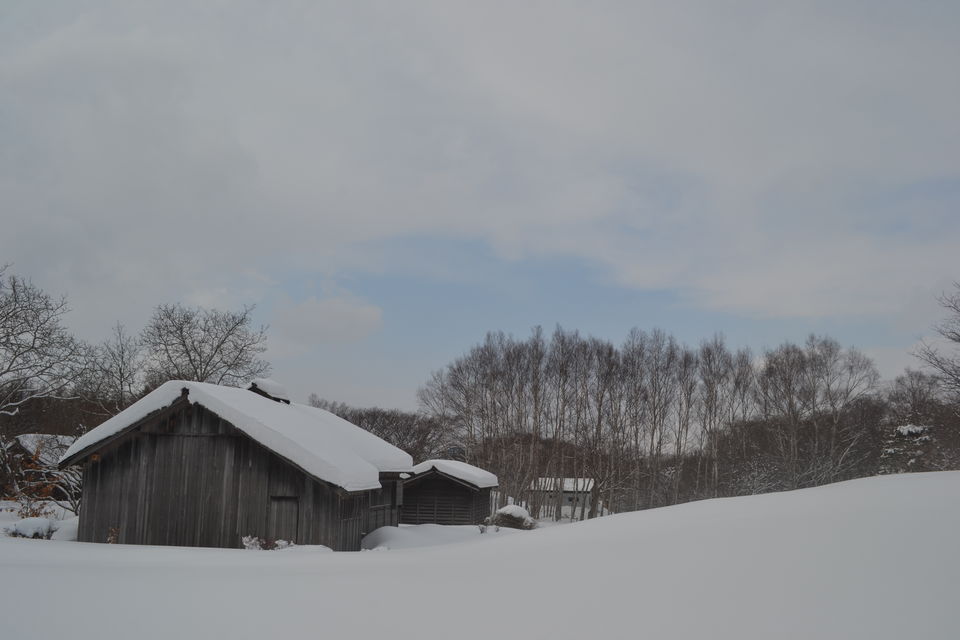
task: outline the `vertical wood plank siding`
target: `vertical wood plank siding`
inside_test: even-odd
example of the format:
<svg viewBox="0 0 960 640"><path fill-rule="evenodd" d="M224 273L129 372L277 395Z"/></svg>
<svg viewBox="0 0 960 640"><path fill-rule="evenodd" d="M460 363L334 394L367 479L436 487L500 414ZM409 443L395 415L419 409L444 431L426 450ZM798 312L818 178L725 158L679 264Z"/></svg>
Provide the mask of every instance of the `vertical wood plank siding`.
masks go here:
<svg viewBox="0 0 960 640"><path fill-rule="evenodd" d="M238 548L245 534L271 540L292 538L298 544L321 544L337 550L359 550L361 537L379 526L396 525L400 517L397 481L385 479L383 492L390 494L385 504L371 505L371 492L346 493L342 489L317 480L235 429L232 425L202 407L183 402L170 408L98 451L99 461L88 457L84 465L84 483L78 539L87 542L105 542L114 534L118 543Z"/></svg>
<svg viewBox="0 0 960 640"><path fill-rule="evenodd" d="M440 475L433 471L406 483L403 489L403 503L399 522L406 524L423 524L432 523L450 525L465 525L482 523L490 514L490 488L474 489Z"/></svg>

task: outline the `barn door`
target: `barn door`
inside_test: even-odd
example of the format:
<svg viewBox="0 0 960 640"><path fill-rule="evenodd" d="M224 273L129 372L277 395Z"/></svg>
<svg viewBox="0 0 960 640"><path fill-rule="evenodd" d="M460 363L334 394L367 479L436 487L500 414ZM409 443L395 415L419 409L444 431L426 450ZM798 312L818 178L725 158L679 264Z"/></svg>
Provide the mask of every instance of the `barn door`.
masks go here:
<svg viewBox="0 0 960 640"><path fill-rule="evenodd" d="M274 541L279 540L285 540L291 542L296 542L299 522L299 497L270 497L270 509L268 521L268 538Z"/></svg>

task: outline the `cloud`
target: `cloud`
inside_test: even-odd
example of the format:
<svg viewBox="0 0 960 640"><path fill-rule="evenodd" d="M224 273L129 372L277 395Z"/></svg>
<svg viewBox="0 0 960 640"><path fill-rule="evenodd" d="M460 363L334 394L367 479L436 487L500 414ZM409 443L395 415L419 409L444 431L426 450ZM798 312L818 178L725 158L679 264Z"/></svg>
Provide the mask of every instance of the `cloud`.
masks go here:
<svg viewBox="0 0 960 640"><path fill-rule="evenodd" d="M413 4L315 3L156 4L105 2L23 4L8 12L0 31L0 202L14 232L0 235L0 253L47 289L69 292L82 331L106 330L118 314L136 325L162 300L257 300L271 290L257 274L391 273L406 268L395 252L376 250L396 238L424 237L480 240L505 259L572 256L603 266L610 280L628 288L678 290L692 307L771 317L897 314L917 286L941 287L952 278L960 232L960 129L956 5L742 3L733 8L708 2L610 5L422 2ZM275 335L283 325L297 340L369 334L382 320L372 305L322 297L272 319Z"/></svg>
<svg viewBox="0 0 960 640"><path fill-rule="evenodd" d="M281 357L306 353L320 345L342 345L360 341L379 329L382 324L382 311L379 307L345 294L340 294L335 297L311 297L296 303L290 301L277 307L272 315L268 356Z"/></svg>

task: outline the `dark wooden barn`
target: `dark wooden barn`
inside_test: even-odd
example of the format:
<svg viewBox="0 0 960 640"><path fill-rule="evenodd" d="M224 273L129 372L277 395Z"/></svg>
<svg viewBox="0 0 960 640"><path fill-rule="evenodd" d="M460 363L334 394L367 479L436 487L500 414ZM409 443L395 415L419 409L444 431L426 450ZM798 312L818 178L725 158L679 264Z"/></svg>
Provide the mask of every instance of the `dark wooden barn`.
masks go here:
<svg viewBox="0 0 960 640"><path fill-rule="evenodd" d="M414 473L403 481L404 498L400 519L403 524L419 524L468 525L481 523L491 514L491 489L499 485L496 476L486 471L462 462L446 460L429 460L414 467Z"/></svg>
<svg viewBox="0 0 960 640"><path fill-rule="evenodd" d="M60 465L83 464L83 492L78 535L79 541L240 548L244 536L328 546L336 550L359 550L362 536L378 527L398 524L403 493L399 475L412 469L410 456L375 436L321 409L290 403L288 398L271 396L260 387L251 391L193 382L173 381L165 384L123 412L77 440L61 461Z"/></svg>

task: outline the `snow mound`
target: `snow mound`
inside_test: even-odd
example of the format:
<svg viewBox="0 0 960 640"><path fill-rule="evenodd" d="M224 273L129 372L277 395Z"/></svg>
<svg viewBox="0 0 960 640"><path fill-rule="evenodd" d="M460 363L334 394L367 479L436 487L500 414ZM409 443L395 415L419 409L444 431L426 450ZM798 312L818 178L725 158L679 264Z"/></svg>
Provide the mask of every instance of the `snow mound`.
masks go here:
<svg viewBox="0 0 960 640"><path fill-rule="evenodd" d="M240 550L89 544L37 544L0 536L0 575L3 579L3 638L43 638L167 640L185 635L246 639L298 637L321 624L325 637L409 640L454 636L459 640L487 640L491 625L463 623L476 618L478 604L495 615L497 629L508 629L507 637L583 640L591 637L740 640L802 639L835 640L955 639L960 618L956 604L960 559L955 543L960 526L960 471L882 476L793 492L705 501L505 535L476 534L477 542L380 553L300 553L296 547L281 553L250 553ZM424 603L429 603L429 622L424 623Z"/></svg>
<svg viewBox="0 0 960 640"><path fill-rule="evenodd" d="M79 517L75 516L58 522L56 531L52 535L52 540L69 541L76 541L77 539L79 522Z"/></svg>
<svg viewBox="0 0 960 640"><path fill-rule="evenodd" d="M434 469L445 474L461 480L480 488L498 487L498 480L496 475L475 466L459 461L436 459L432 459L423 462L413 467L413 472L416 476Z"/></svg>
<svg viewBox="0 0 960 640"><path fill-rule="evenodd" d="M499 526L522 529L532 529L536 527L536 521L532 518L527 510L515 504L511 504L500 508L495 513L490 520L491 524Z"/></svg>
<svg viewBox="0 0 960 640"><path fill-rule="evenodd" d="M492 527L482 527L475 525L451 525L423 524L421 525L401 525L397 527L386 526L377 529L363 538L361 546L365 550L391 550L430 547L469 542L493 540L498 536L516 532L516 530L504 528L498 531Z"/></svg>
<svg viewBox="0 0 960 640"><path fill-rule="evenodd" d="M300 554L329 553L334 553L332 548L322 545L306 545L292 544L292 543L284 547L277 547L277 550L284 551L285 554L289 554L293 553Z"/></svg>
<svg viewBox="0 0 960 640"><path fill-rule="evenodd" d="M3 532L12 537L32 538L43 539L49 539L59 528L58 521L46 518L38 517L26 518L15 522L3 528Z"/></svg>
<svg viewBox="0 0 960 640"><path fill-rule="evenodd" d="M61 459L61 464L98 443L123 431L144 417L177 401L184 389L188 392L188 401L205 407L272 451L289 460L317 478L351 491L380 488L379 472L409 472L412 468L412 458L405 452L355 425L322 409L294 403L280 403L244 389L187 381L171 381L164 384L122 412L77 439Z"/></svg>
<svg viewBox="0 0 960 640"><path fill-rule="evenodd" d="M529 513L525 508L512 504L511 505L507 505L498 509L497 513L521 519L531 518Z"/></svg>

